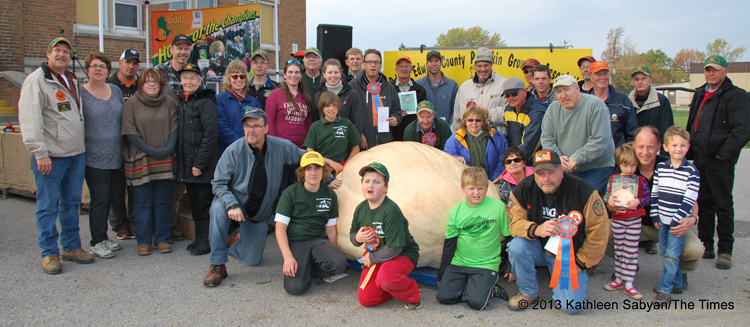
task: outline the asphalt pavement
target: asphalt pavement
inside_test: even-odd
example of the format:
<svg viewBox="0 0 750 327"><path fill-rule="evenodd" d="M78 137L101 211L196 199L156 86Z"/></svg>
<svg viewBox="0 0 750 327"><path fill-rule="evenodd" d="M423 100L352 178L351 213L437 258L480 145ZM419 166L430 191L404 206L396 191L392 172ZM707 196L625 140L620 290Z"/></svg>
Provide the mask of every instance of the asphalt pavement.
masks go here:
<svg viewBox="0 0 750 327"><path fill-rule="evenodd" d="M540 272L540 302L523 312L511 312L504 300L492 299L489 308L480 312L472 310L465 304L443 305L435 302L437 288L421 284L423 308L415 311L405 310L402 303L394 299L376 308L364 308L356 300L360 271L349 269L347 277L331 284L314 285L304 296L290 296L283 291L282 258L273 235L268 237L263 262L258 267L246 267L231 256L227 265L229 276L218 288L206 288L201 282L208 270L208 256L192 256L184 249L191 241L176 242L173 253L139 257L135 240L118 241L124 248L112 259L98 259L88 266L63 261L63 274L49 275L42 272L35 220L35 200L13 195L0 201L0 272L4 277L0 279L0 326L93 326L97 325L188 326L288 325L293 326L383 326L464 325L469 326L514 325L590 325L605 326L610 324L645 325L695 325L732 326L745 325L750 317L750 252L746 252L750 244L750 150L744 149L737 167L734 193L736 217L734 267L728 271L714 268L714 260L704 260L696 271L689 274L689 289L681 295L673 295L670 309L656 310L648 306L654 295L650 289L660 281L662 270L662 256L639 253L640 268L634 284L644 296L644 301L634 301L622 292L609 292L603 289L615 267L612 258L605 256L588 282L588 298L593 308L572 317L550 307L549 273ZM90 239L87 215L81 215L80 221L82 242L86 250ZM518 292L515 284L505 285L510 294Z"/></svg>

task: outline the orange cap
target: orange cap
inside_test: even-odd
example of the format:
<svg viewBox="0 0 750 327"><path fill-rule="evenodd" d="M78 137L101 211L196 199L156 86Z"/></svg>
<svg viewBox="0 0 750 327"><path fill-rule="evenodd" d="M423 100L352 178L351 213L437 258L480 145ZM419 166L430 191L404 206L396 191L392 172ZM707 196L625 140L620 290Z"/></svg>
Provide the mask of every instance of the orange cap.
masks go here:
<svg viewBox="0 0 750 327"><path fill-rule="evenodd" d="M405 60L409 62L411 64L412 62L409 56L404 56L406 55L402 56L401 56L397 59L396 63L397 65L400 60Z"/></svg>
<svg viewBox="0 0 750 327"><path fill-rule="evenodd" d="M611 71L606 61L601 60L593 63L592 63L590 69L589 67L589 72L593 74L601 70L606 70Z"/></svg>

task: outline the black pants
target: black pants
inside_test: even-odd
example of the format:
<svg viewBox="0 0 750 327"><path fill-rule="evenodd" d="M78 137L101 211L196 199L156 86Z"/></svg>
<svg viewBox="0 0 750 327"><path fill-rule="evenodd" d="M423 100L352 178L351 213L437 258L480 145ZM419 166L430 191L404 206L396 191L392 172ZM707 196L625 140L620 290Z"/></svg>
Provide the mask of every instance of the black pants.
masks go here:
<svg viewBox="0 0 750 327"><path fill-rule="evenodd" d="M461 302L467 302L470 308L477 310L483 310L488 306L489 301L493 294L493 288L499 278L499 274L495 271L487 269L466 267L451 264L446 269L441 280L437 295L437 300L443 304L453 304Z"/></svg>
<svg viewBox="0 0 750 327"><path fill-rule="evenodd" d="M718 235L718 253L732 254L734 240L733 236L734 228L733 186L735 177L735 164L717 159L710 158L704 168L698 170L700 175L700 188L698 200L699 209L698 236L705 246L706 251L714 251L714 229Z"/></svg>
<svg viewBox="0 0 750 327"><path fill-rule="evenodd" d="M185 188L190 202L193 220L195 221L208 220L211 218L209 213L211 204L215 195L212 192L212 187L210 183L185 183Z"/></svg>
<svg viewBox="0 0 750 327"><path fill-rule="evenodd" d="M126 186L124 172L123 170L121 181L118 181L117 185L112 187L112 201L110 202L109 221L110 226L114 232L118 232L122 230L128 230L134 228L134 206L133 186ZM127 208L125 204L126 200L125 193L127 190Z"/></svg>
<svg viewBox="0 0 750 327"><path fill-rule="evenodd" d="M294 277L284 276L284 288L287 293L294 295L301 295L307 291L310 287L312 278L319 278L332 276L344 273L347 269L348 265L344 256L338 248L326 238L319 238L309 241L290 241L290 249L298 265L297 272Z"/></svg>
<svg viewBox="0 0 750 327"><path fill-rule="evenodd" d="M110 205L118 200L116 189L120 188L124 189L124 172L122 168L114 169L100 169L86 166L85 171L85 178L90 194L89 224L91 236L90 246L92 246L108 239L107 230L108 217L110 209ZM123 198L118 198L121 202Z"/></svg>

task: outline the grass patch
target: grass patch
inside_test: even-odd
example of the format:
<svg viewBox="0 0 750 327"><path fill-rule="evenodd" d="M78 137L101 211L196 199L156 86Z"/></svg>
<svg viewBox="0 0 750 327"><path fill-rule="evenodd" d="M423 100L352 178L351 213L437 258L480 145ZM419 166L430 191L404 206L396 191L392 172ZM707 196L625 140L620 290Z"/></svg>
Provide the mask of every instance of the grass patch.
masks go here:
<svg viewBox="0 0 750 327"><path fill-rule="evenodd" d="M689 112L688 110L673 110L672 113L673 111L674 122L675 126L686 127L687 122L688 118ZM745 146L745 148L750 148L750 142L748 142Z"/></svg>

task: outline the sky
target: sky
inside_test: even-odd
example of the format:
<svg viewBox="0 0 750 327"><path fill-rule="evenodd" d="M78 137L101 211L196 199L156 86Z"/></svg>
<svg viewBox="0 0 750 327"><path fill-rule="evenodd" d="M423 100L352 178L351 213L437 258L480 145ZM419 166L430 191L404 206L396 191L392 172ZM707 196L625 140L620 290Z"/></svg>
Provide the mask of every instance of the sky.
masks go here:
<svg viewBox="0 0 750 327"><path fill-rule="evenodd" d="M361 49L374 48L383 51L396 51L401 43L410 48L417 48L422 44L431 47L435 45L437 36L455 27L469 28L478 25L491 32L498 32L509 46L533 46L548 47L550 43L556 46L566 43L577 49L591 49L594 57L599 58L606 45L609 28L623 27L625 36L633 43L637 52L646 52L650 49L660 49L672 58L682 49L694 49L705 51L707 44L721 37L735 47L744 45L750 48L750 0L705 1L685 0L681 1L665 0L590 1L528 0L523 1L437 0L379 0L373 1L351 0L307 0L307 46L317 46L317 25L322 24L349 25L353 27L353 46ZM749 50L737 61L750 61Z"/></svg>

